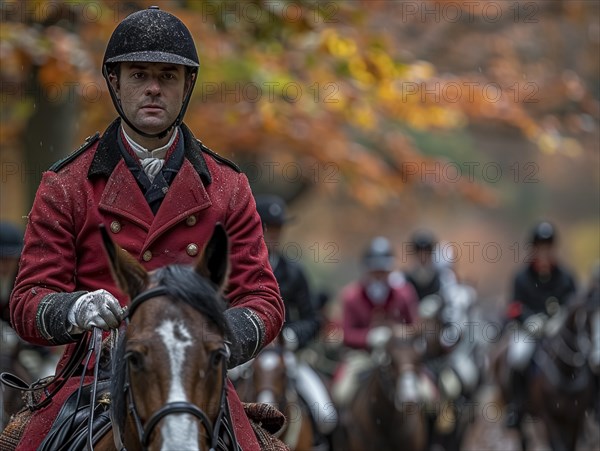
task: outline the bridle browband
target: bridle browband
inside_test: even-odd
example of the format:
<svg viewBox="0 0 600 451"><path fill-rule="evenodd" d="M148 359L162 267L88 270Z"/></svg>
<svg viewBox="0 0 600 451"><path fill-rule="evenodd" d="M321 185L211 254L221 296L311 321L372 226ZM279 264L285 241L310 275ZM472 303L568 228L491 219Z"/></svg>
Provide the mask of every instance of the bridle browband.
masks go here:
<svg viewBox="0 0 600 451"><path fill-rule="evenodd" d="M222 385L219 403L219 411L214 425L207 414L196 405L185 401L167 403L151 415L149 419L143 425L135 405L135 400L130 385L129 365L126 366L126 375L124 390L127 396L128 410L133 417L138 437L143 449L147 449L152 433L160 421L165 417L172 414L190 414L199 420L207 433L210 443L210 451L216 451L219 446L224 450L228 448L221 436L222 431L226 434L235 450L239 449L232 424L230 424L227 401L227 362L229 355L228 349L224 347L216 352L222 353ZM168 296L169 292L165 286L159 285L141 293L132 300L124 318L128 322L138 307L146 301L161 296ZM126 451L123 441L123 435L118 424L113 423L113 435L118 451Z"/></svg>

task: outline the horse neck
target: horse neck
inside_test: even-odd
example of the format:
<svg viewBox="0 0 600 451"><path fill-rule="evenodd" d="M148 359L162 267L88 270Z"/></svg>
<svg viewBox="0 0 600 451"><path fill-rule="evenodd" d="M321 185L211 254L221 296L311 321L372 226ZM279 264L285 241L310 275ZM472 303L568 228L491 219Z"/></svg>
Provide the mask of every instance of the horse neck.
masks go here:
<svg viewBox="0 0 600 451"><path fill-rule="evenodd" d="M386 432L386 434L381 434L377 436L377 440L383 449L398 449L405 446L409 449L413 449L412 442L408 444L407 440L417 440L418 430L414 421L420 421L420 407L418 405L410 410L397 408L394 400L397 388L396 380L391 380L391 388L389 385L389 376L386 369L382 365L378 365L369 379L368 385L368 389L376 402L370 402L370 415L377 419L379 429Z"/></svg>
<svg viewBox="0 0 600 451"><path fill-rule="evenodd" d="M580 330L578 330L576 323L576 317L577 311L572 311L565 322L556 334L547 340L547 347L550 348L550 352L554 355L554 363L559 371L563 374L568 375L586 365L575 365L573 361L574 356L578 353L584 353L580 347L579 338Z"/></svg>

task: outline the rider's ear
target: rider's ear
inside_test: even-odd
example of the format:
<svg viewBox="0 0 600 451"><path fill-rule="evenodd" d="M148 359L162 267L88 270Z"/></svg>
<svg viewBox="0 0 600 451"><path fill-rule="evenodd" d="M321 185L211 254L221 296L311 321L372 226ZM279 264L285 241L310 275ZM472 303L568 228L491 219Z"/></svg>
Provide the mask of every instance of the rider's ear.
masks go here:
<svg viewBox="0 0 600 451"><path fill-rule="evenodd" d="M210 280L218 286L221 292L224 291L227 281L229 270L229 247L227 234L223 226L217 222L212 236L205 247L201 256L196 266L196 272Z"/></svg>
<svg viewBox="0 0 600 451"><path fill-rule="evenodd" d="M104 225L100 224L100 230L105 250L107 254L112 275L118 287L132 299L145 289L148 282L148 274L144 267L138 262L126 251L115 244L110 237Z"/></svg>

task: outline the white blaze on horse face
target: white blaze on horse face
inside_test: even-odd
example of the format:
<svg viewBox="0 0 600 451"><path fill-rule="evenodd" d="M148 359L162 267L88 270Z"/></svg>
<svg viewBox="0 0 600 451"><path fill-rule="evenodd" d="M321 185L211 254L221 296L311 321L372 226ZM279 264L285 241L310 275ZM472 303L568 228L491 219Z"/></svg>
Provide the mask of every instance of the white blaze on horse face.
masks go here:
<svg viewBox="0 0 600 451"><path fill-rule="evenodd" d="M258 357L257 362L260 369L265 372L270 372L277 368L277 366L281 364L281 360L279 355L274 352L264 352ZM270 404L276 406L276 398L272 390L265 389L260 391L257 395L257 402L262 403Z"/></svg>
<svg viewBox="0 0 600 451"><path fill-rule="evenodd" d="M411 370L412 371L406 371L399 375L396 382L395 404L396 410L403 410L403 403L415 402L419 402L418 378L416 372Z"/></svg>
<svg viewBox="0 0 600 451"><path fill-rule="evenodd" d="M279 355L274 352L265 352L260 355L258 359L258 363L261 369L266 372L273 371L281 362Z"/></svg>
<svg viewBox="0 0 600 451"><path fill-rule="evenodd" d="M167 350L169 357L171 379L169 389L167 403L174 402L190 402L187 397L181 379L181 374L184 367L186 349L192 345L192 336L182 321L166 320L157 327L156 331L161 338ZM162 451L175 449L185 451L199 449L198 434L198 421L192 416L188 414L172 414L165 417L161 428L162 440Z"/></svg>

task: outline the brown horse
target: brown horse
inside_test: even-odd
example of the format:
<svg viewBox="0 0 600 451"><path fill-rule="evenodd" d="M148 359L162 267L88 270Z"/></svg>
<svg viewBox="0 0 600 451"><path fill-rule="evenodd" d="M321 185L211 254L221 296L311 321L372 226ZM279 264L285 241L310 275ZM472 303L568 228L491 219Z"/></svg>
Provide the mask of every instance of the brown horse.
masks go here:
<svg viewBox="0 0 600 451"><path fill-rule="evenodd" d="M546 334L538 343L532 359L532 363L527 370L527 394L524 407L525 412L540 419L544 425L550 446L555 451L574 450L581 435L587 409L592 408L594 396L594 383L592 373L587 363L587 358L590 348L590 312L584 303L576 302L567 307L564 315L551 320L556 326L554 331ZM503 401L510 401L511 391L509 383L507 356L507 340L513 339L513 333L507 333L507 338L501 342L499 350L493 358L491 367L495 380L498 385ZM521 423L519 427L523 449L528 447Z"/></svg>
<svg viewBox="0 0 600 451"><path fill-rule="evenodd" d="M288 363L285 356L291 357L286 351L280 334L276 342L265 348L255 359L252 365L251 371L252 377L247 381L244 395L247 401L270 404L283 412L287 420L279 438L293 451L307 451L313 449L313 426L308 407L299 397L293 383L289 378Z"/></svg>
<svg viewBox="0 0 600 451"><path fill-rule="evenodd" d="M427 445L427 426L418 387L421 371L422 337L416 333L416 327L394 327L394 332L378 359L380 363L374 368L359 387L349 408L343 415L342 419L348 442L346 448L353 451L395 451L401 449L416 451L424 450Z"/></svg>
<svg viewBox="0 0 600 451"><path fill-rule="evenodd" d="M94 450L128 449L177 449L181 450L238 449L226 401L226 368L228 327L224 316L225 304L221 297L226 278L228 262L227 239L224 229L217 227L200 260L195 268L175 265L165 267L149 273L130 256L110 242L105 242L110 257L113 273L120 286L132 299L128 314L129 324L116 349L111 389L112 435L107 431L95 441Z"/></svg>
<svg viewBox="0 0 600 451"><path fill-rule="evenodd" d="M430 295L422 299L419 306L420 326L426 345L422 360L435 384L440 397L435 408L427 412L429 435L428 446L450 451L461 448L463 439L469 425L468 410L475 402L474 398L480 379L479 363L476 356L479 345L474 334L467 329L469 324L475 324L474 319L470 317L476 298L475 290L469 286L457 283L444 287L440 295Z"/></svg>

